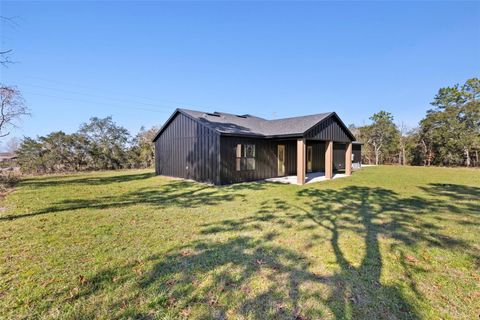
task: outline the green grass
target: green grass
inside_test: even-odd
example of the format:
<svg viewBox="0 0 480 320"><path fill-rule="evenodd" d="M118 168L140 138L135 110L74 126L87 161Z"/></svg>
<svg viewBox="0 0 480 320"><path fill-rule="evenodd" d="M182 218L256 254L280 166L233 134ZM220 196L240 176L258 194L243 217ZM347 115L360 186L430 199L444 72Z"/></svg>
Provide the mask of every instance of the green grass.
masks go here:
<svg viewBox="0 0 480 320"><path fill-rule="evenodd" d="M123 171L29 178L22 181L16 191L2 201L7 210L0 212L0 318L119 318L168 319L172 318L229 319L478 319L480 309L480 171L472 169L370 167L354 173L352 177L303 186L284 185L268 183L247 183L224 187L217 187L154 176L151 171Z"/></svg>

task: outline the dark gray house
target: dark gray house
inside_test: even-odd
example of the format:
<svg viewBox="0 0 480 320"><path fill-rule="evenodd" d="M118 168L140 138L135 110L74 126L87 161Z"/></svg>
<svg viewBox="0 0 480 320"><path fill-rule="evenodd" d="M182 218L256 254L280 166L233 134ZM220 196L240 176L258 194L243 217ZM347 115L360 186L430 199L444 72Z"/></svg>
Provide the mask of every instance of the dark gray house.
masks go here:
<svg viewBox="0 0 480 320"><path fill-rule="evenodd" d="M250 115L237 115L217 112L211 113L182 109L176 109L154 138L156 174L184 178L220 185L290 175L297 175L297 183L304 184L306 172L324 171L327 179L333 178L333 171L344 171L347 175L351 174L352 159L360 161L360 144L351 145L355 138L335 112L324 113L299 117L269 120Z"/></svg>

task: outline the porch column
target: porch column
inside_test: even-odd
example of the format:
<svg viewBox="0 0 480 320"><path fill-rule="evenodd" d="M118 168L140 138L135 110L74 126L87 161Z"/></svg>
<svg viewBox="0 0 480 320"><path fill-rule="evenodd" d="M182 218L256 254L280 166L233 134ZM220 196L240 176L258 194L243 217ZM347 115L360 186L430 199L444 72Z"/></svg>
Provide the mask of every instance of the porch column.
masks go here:
<svg viewBox="0 0 480 320"><path fill-rule="evenodd" d="M328 179L332 179L333 177L333 141L329 140L331 141L326 141L325 162L325 178Z"/></svg>
<svg viewBox="0 0 480 320"><path fill-rule="evenodd" d="M306 146L305 139L297 139L297 184L302 185L305 183L305 174L306 150Z"/></svg>
<svg viewBox="0 0 480 320"><path fill-rule="evenodd" d="M352 167L352 143L350 142L348 143L346 143L345 164L345 173L348 177L349 176L351 175Z"/></svg>

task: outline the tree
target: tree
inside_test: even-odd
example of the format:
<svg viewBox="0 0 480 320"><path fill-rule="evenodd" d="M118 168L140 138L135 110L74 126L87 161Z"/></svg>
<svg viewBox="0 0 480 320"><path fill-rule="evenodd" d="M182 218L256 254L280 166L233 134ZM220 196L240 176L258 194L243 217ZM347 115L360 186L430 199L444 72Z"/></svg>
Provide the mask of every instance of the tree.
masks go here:
<svg viewBox="0 0 480 320"><path fill-rule="evenodd" d="M91 118L89 123L85 123L81 125L79 132L88 142L88 151L94 169L118 169L124 167L127 162L127 157L126 146L130 137L128 130L123 127L119 126L113 121L111 116L102 119L95 117Z"/></svg>
<svg viewBox="0 0 480 320"><path fill-rule="evenodd" d="M468 79L463 86L456 85L439 89L431 104L434 108L427 111L427 115L420 123L420 130L419 141L424 147L424 164L462 165L471 166L471 152L474 151L476 155L475 162L477 163L480 135L480 101L477 100L480 96L480 80L476 78Z"/></svg>
<svg viewBox="0 0 480 320"><path fill-rule="evenodd" d="M154 145L152 141L158 131L157 126L147 130L142 126L139 132L133 140L133 145L130 151L130 167L138 167L147 168L153 166L155 157L154 150Z"/></svg>
<svg viewBox="0 0 480 320"><path fill-rule="evenodd" d="M384 156L396 149L398 142L398 132L393 120L393 116L389 112L381 111L375 114L369 119L372 120L372 124L366 127L365 130L366 143L372 147L375 159L375 164L378 165Z"/></svg>
<svg viewBox="0 0 480 320"><path fill-rule="evenodd" d="M42 144L36 140L28 137L25 137L22 142L18 150L17 149L18 164L22 170L22 172L29 173L46 173L47 171L43 158L45 151Z"/></svg>
<svg viewBox="0 0 480 320"><path fill-rule="evenodd" d="M409 138L409 131L407 127L404 122L402 122L397 126L398 130L397 128L399 135L399 152L400 150L399 157L399 164L402 165L406 165L407 159L407 146Z"/></svg>
<svg viewBox="0 0 480 320"><path fill-rule="evenodd" d="M8 129L12 127L16 127L16 124L20 118L24 116L29 115L28 109L21 94L18 89L14 87L0 86L0 137L4 137L9 135Z"/></svg>
<svg viewBox="0 0 480 320"><path fill-rule="evenodd" d="M12 51L13 50L10 49L6 50L1 50L0 53L0 66L2 66L4 67L12 63L9 56ZM5 16L0 16L0 23L5 23L14 24L14 22L12 18L4 17Z"/></svg>
<svg viewBox="0 0 480 320"><path fill-rule="evenodd" d="M78 132L71 134L67 134L61 131L51 133L45 136L41 136L34 139L25 137L17 151L18 162L23 172L38 173L71 172L85 170L97 170L127 168L151 167L154 162L154 149L152 140L158 129L154 128L148 130L142 129L131 142L129 132L124 128L115 124L110 116L103 119L93 117L88 123L84 123Z"/></svg>
<svg viewBox="0 0 480 320"><path fill-rule="evenodd" d="M38 137L37 139L25 138L17 150L18 162L23 172L32 173L40 173L71 172L89 169L88 143L83 136L76 133L72 134L66 134L61 131L53 132L45 136Z"/></svg>
<svg viewBox="0 0 480 320"><path fill-rule="evenodd" d="M83 136L76 134L66 134L61 131L53 132L45 136L39 137L38 140L42 145L43 155L42 159L46 172L50 173L59 172L65 172L78 171L87 167L88 163L87 161L88 157L87 153L88 143Z"/></svg>
<svg viewBox="0 0 480 320"><path fill-rule="evenodd" d="M9 52L10 54L11 50L3 50L5 51L0 51L0 65L2 66L6 66L11 63L12 63L9 57Z"/></svg>

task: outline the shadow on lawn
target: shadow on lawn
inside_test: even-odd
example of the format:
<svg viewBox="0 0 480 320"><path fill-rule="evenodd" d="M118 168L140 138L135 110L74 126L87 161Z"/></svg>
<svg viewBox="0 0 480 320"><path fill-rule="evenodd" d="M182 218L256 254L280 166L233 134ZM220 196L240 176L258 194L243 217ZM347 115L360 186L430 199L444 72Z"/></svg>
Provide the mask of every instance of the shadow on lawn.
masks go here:
<svg viewBox="0 0 480 320"><path fill-rule="evenodd" d="M115 208L123 208L135 205L149 205L161 209L172 207L191 208L214 205L224 202L241 199L245 200L242 190L261 190L265 188L265 183L245 183L224 187L219 187L182 180L172 180L164 184L151 187L140 188L133 192L129 192L112 196L94 196L84 199L68 199L59 201L52 206L46 207L29 213L16 215L9 215L0 217L0 221L4 221L13 220L47 214L62 212L70 212L74 210L87 209L93 210ZM114 181L120 182L121 176L113 176L115 177L75 179L73 183L97 184L96 180L107 181L98 184L112 183ZM131 175L126 176L125 182L137 179L146 179L153 175L149 174ZM51 183L49 182L39 182L42 183ZM36 186L36 182L32 182Z"/></svg>
<svg viewBox="0 0 480 320"><path fill-rule="evenodd" d="M463 214L480 216L480 188L471 186L452 184L447 184L435 183L420 187L420 189L435 197L444 197L449 199L449 201L439 201L438 206L442 207L454 213L459 213ZM458 206L459 203L462 206Z"/></svg>
<svg viewBox="0 0 480 320"><path fill-rule="evenodd" d="M444 234L435 224L421 223L423 215L435 216L439 210L470 215L476 218L479 211L480 188L457 185L430 184L421 188L429 197L416 196L405 198L388 189L353 186L338 190L307 187L299 189L294 200L290 202L277 198L264 200L256 212L244 218L230 219L202 225L201 239L171 249L167 254L153 255L146 261L136 261L102 270L90 276L68 300L85 299L111 287L134 282L139 296L112 302L110 309L123 312L122 318L152 318L159 316L210 318L222 319L232 317L231 312L252 319L316 319L332 315L337 319L420 319L418 307L405 294L409 289L419 301L424 299L417 287L413 274L427 272L408 259L405 249L420 244L424 246L462 250L478 261L478 253L463 240ZM64 200L51 207L27 214L0 218L6 220L51 213L83 209L98 209L117 208L143 204L162 209L171 207L190 208L214 205L237 200L239 205L248 200L242 191L275 188L273 184L247 183L224 187L214 187L181 180L175 180L164 184L114 196L100 196L93 199ZM397 256L408 289L392 284L382 284L381 276L385 261L382 255L389 251ZM344 241L352 234L363 242L363 255L356 264L352 262ZM139 302L153 292L155 298L138 308ZM327 266L329 255L333 259L329 270L317 270L318 265ZM390 247L386 249L383 245L382 239L388 239ZM304 237L297 242L288 237ZM315 250L320 248L322 252L320 258ZM302 249L294 246L305 243Z"/></svg>
<svg viewBox="0 0 480 320"><path fill-rule="evenodd" d="M321 228L329 234L328 240L336 260L337 270L333 275L319 276L309 271L310 264L306 256L297 251L281 256L273 249L274 262L278 256L283 263L265 264L266 269L274 265L275 276L271 279L271 283L276 283L275 279L282 273L289 279L285 285L277 288L274 284L258 302L258 297L252 297L244 302L240 310L244 310L245 316L261 319L266 312L265 308L273 308L271 318L321 318L328 309L337 319L368 319L391 318L414 319L419 318L418 311L407 302L399 288L381 284L382 261L379 243L379 236L389 236L400 242L409 244L428 239L420 234L411 234L408 230L412 214L418 214L419 209L427 207L427 203L417 198L402 200L392 191L379 188L349 187L341 190L302 189L298 194L299 202L308 202L306 207L291 205L278 199L272 204L265 203L256 216L250 217L240 220L226 220L216 224L205 226L204 234L217 234L223 232L244 232L261 230L266 226L265 222L279 226L278 233L285 229L295 232L306 230L311 233L309 246L305 251L316 246L325 246L325 237L318 236L317 231ZM359 266L354 266L347 258L341 248L339 241L342 234L349 231L361 235L365 244L365 254ZM260 241L259 247L268 254L265 260L271 259L272 249L264 246L273 237L271 232ZM289 292L288 296L283 295L279 302L272 304L273 297L281 297L284 292ZM306 307L311 301L317 301L321 306ZM377 222L383 215L392 221ZM323 291L315 288L315 283L324 285ZM287 308L275 310L276 304ZM416 292L415 284L412 280L411 285ZM165 267L159 263L160 271ZM287 212L278 216L277 212ZM252 275L248 274L244 282ZM189 293L182 292L183 297ZM436 245L444 243L435 242ZM249 269L245 264L243 268Z"/></svg>
<svg viewBox="0 0 480 320"><path fill-rule="evenodd" d="M123 173L116 175L103 177L98 175L92 176L86 175L84 174L80 176L74 175L70 176L62 176L60 180L58 176L48 176L32 178L22 179L20 183L21 186L26 186L35 188L40 187L62 187L68 185L83 185L88 186L105 185L115 183L129 182L151 178L155 176L155 172L147 172L149 173L127 174Z"/></svg>
<svg viewBox="0 0 480 320"><path fill-rule="evenodd" d="M407 258L406 248L419 244L426 246L462 250L478 260L478 253L463 240L444 235L436 226L426 223L418 224L418 216L431 214L439 208L447 208L455 202L459 210L477 212L470 202L480 193L480 188L470 187L441 188L435 184L422 189L432 196L440 194L445 198L401 197L392 190L353 186L339 190L307 188L298 191L296 200L290 203L277 198L264 201L256 213L245 218L224 220L216 223L204 224L201 232L205 239L174 248L167 254L151 256L145 263L151 266L138 279L138 292L153 292L156 298L148 304L148 310L135 309L135 301L127 302L128 316L148 319L152 314L221 319L231 317L230 312L251 319L318 319L332 314L337 319L417 319L421 317L418 309L405 294L405 290L410 290L420 302L423 298L412 275L426 271ZM389 250L396 254L408 289L382 283L381 277L384 262L382 256ZM357 235L364 242L363 256L358 263L351 263L342 238L352 234ZM326 252L321 258L326 260L331 253L335 261L331 271L313 271L318 265L311 253L316 248ZM290 236L305 237L306 245L300 250L291 246L285 232ZM195 199L199 194L193 193L188 198L200 205L205 198ZM389 249L381 248L380 239L389 239ZM87 287L83 294L92 294L96 291ZM134 306L128 309L128 302ZM329 261L321 261L324 266Z"/></svg>

